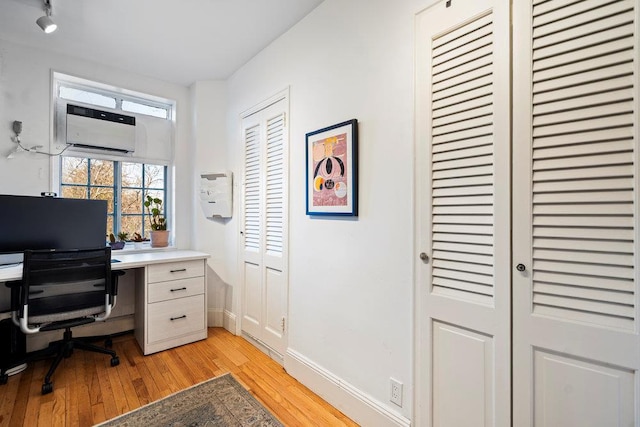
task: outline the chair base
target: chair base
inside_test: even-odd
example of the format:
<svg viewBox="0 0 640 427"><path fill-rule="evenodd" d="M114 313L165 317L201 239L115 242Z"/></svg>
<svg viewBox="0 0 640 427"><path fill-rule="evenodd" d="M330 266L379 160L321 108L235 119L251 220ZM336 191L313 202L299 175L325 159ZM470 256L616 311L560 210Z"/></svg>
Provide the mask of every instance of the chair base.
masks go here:
<svg viewBox="0 0 640 427"><path fill-rule="evenodd" d="M63 359L69 357L73 354L73 350L77 349L99 353L111 356L110 365L114 367L119 365L119 358L113 350L95 345L90 343L93 341L104 339L107 347L112 345L111 336L83 337L73 338L72 333L70 328L66 328L63 335L63 339L49 343L48 347L25 355L25 360L19 362L26 362L46 359L54 357L49 369L44 379L41 391L43 395L53 392L53 387L52 376ZM0 376L0 384L5 384L8 377L7 372L2 372Z"/></svg>
<svg viewBox="0 0 640 427"><path fill-rule="evenodd" d="M115 366L119 365L119 359L115 352L106 348L91 344L87 341L93 340L95 337L87 337L73 338L72 333L70 328L66 328L63 336L63 340L52 343L49 346L54 348L56 356L49 369L45 377L42 387L42 395L47 394L53 391L53 385L50 379L63 358L69 358L75 348L98 353L109 355L111 356L111 366Z"/></svg>

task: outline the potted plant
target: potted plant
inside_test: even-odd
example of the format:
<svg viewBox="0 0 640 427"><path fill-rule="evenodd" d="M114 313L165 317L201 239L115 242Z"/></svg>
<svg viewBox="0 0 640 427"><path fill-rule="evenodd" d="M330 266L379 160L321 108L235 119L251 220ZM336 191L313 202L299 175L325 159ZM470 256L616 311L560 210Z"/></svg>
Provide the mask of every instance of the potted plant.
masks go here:
<svg viewBox="0 0 640 427"><path fill-rule="evenodd" d="M167 223L162 211L162 200L159 198L147 195L144 205L147 210L151 227L151 247L164 247L168 246L168 241L169 233L167 230Z"/></svg>
<svg viewBox="0 0 640 427"><path fill-rule="evenodd" d="M134 247L137 249L141 249L144 241L146 240L141 236L141 234L137 232L134 232L133 238L130 241L134 243Z"/></svg>
<svg viewBox="0 0 640 427"><path fill-rule="evenodd" d="M126 241L128 237L128 233L124 232L120 232L119 234L118 232L118 239L116 242L116 238L113 233L109 233L109 244L113 250L118 250L123 249L125 245L125 241Z"/></svg>

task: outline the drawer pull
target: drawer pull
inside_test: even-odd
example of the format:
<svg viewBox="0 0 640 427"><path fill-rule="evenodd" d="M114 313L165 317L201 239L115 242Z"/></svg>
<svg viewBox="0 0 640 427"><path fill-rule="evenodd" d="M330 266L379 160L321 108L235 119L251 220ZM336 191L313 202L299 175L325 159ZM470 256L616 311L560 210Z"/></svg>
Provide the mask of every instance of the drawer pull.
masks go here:
<svg viewBox="0 0 640 427"><path fill-rule="evenodd" d="M183 316L175 317L170 318L171 321L182 319L188 317L185 315L181 315Z"/></svg>
<svg viewBox="0 0 640 427"><path fill-rule="evenodd" d="M186 270L186 268L181 268L183 269L170 270L170 273L183 272L187 271Z"/></svg>
<svg viewBox="0 0 640 427"><path fill-rule="evenodd" d="M170 292L174 292L178 291L187 290L187 288L185 287L181 287L183 288L170 289Z"/></svg>

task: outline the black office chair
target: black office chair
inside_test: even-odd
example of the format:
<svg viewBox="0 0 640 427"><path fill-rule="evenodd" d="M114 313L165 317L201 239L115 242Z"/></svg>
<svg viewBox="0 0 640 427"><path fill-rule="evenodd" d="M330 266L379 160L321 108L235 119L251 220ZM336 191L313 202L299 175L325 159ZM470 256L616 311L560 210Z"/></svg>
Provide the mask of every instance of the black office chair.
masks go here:
<svg viewBox="0 0 640 427"><path fill-rule="evenodd" d="M75 348L111 355L111 366L118 366L119 358L113 350L91 344L97 337L72 338L71 328L107 319L116 303L117 289L117 279L123 272L111 271L111 247L95 249L83 250L44 250L24 251L23 276L21 281L6 284L11 288L12 320L25 334L64 329L63 339L50 343L48 348L27 354L27 361L55 356L50 368L45 377L42 387L42 394L50 393L53 389L51 377L63 358L70 356ZM105 345L112 345L109 338Z"/></svg>

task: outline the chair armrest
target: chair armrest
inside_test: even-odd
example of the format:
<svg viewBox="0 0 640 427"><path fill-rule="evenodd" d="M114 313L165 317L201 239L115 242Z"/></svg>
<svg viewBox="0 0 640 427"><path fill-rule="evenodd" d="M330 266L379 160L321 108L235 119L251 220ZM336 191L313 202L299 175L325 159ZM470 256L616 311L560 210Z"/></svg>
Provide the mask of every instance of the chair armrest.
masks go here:
<svg viewBox="0 0 640 427"><path fill-rule="evenodd" d="M124 275L126 271L120 270L112 270L111 273L111 289L110 294L113 296L117 296L118 292L118 281L119 277Z"/></svg>
<svg viewBox="0 0 640 427"><path fill-rule="evenodd" d="M113 309L116 304L116 299L118 292L118 283L119 277L124 275L126 271L118 270L111 270L111 281L109 294L110 298L109 302Z"/></svg>

